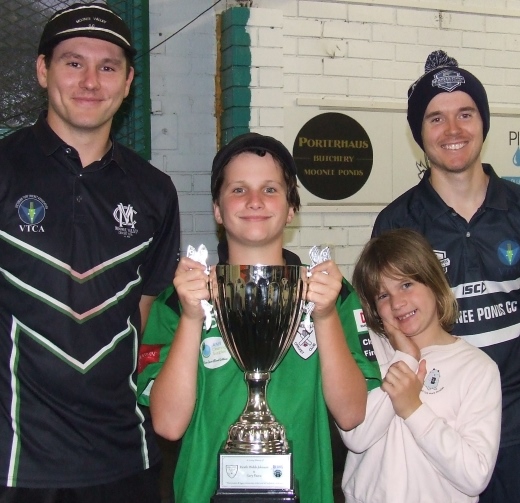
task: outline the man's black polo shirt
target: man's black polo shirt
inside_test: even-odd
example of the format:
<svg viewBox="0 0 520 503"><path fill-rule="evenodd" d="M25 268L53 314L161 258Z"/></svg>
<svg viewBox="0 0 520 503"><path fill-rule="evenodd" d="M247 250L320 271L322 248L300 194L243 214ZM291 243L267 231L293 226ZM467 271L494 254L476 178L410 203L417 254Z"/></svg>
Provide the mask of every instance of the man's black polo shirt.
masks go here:
<svg viewBox="0 0 520 503"><path fill-rule="evenodd" d="M0 143L0 485L27 487L75 487L110 482L144 470L159 459L149 425L136 405L135 377L140 321L138 306L141 295L157 295L171 282L179 248L179 222L177 194L170 178L117 142L102 160L82 169L77 153L55 135L42 115L34 126L14 133Z"/></svg>
<svg viewBox="0 0 520 503"><path fill-rule="evenodd" d="M427 238L441 261L459 304L460 314L453 331L455 335L464 336L467 341L485 351L499 365L503 394L503 411L501 443L502 447L520 444L520 186L499 178L490 165L484 164L484 170L489 176L489 183L484 203L469 223L444 203L429 182L430 172L426 172L419 184L406 192L385 208L377 217L373 231L373 237L393 228L412 228Z"/></svg>

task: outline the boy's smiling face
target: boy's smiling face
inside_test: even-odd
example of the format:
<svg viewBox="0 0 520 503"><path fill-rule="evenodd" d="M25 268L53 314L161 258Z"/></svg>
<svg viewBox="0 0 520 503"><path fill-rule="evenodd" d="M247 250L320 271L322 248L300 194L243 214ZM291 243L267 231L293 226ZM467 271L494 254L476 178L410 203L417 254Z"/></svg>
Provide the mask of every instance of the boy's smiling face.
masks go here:
<svg viewBox="0 0 520 503"><path fill-rule="evenodd" d="M294 210L287 201L287 186L280 166L268 152L262 157L252 152L243 152L234 157L225 168L224 180L218 201L214 205L214 214L216 221L224 226L229 245L236 244L242 247L249 246L255 247L275 245L281 250L283 242L283 231L286 224L290 222L294 216Z"/></svg>

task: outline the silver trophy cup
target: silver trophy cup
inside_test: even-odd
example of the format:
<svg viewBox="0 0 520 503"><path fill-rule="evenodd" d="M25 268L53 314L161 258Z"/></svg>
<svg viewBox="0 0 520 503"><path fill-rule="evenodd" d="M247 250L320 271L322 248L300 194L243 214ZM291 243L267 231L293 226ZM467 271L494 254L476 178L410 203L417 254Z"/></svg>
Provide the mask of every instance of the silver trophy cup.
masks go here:
<svg viewBox="0 0 520 503"><path fill-rule="evenodd" d="M276 421L267 404L266 391L270 376L284 357L294 340L301 318L306 286L305 282L306 268L298 266L232 265L216 265L210 283L210 290L218 326L227 347L239 367L243 370L248 389L247 403L237 422L229 428L228 438L224 450L229 453L256 454L284 454L290 452L284 427Z"/></svg>

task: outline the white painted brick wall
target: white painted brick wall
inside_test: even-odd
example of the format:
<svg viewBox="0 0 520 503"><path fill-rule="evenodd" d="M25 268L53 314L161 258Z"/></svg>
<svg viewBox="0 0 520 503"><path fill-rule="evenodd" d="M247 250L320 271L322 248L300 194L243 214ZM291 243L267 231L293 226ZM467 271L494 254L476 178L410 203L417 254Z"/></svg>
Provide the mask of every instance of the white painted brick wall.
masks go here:
<svg viewBox="0 0 520 503"><path fill-rule="evenodd" d="M463 31L476 31L480 33L484 31L485 23L485 17L480 15L470 15L464 14L450 13L442 15L441 27L444 29L458 30Z"/></svg>
<svg viewBox="0 0 520 503"><path fill-rule="evenodd" d="M313 1L308 1L300 0L298 10L299 17L303 18L308 17L314 18L339 19L346 19L347 7L344 3ZM257 2L260 7L262 2Z"/></svg>
<svg viewBox="0 0 520 503"><path fill-rule="evenodd" d="M152 52L151 57L151 99L161 103L162 114L152 114L152 163L170 174L178 190L181 214L181 252L185 253L188 244L197 245L204 242L214 254L216 250L216 240L209 186L209 173L216 146L215 91L216 47L216 17L214 11L210 11ZM193 19L209 6L205 0L192 0L188 2L177 0L165 2L158 0L150 0L150 42L151 47L163 41ZM161 135L162 125L168 116L175 116L177 120L176 130L170 135Z"/></svg>
<svg viewBox="0 0 520 503"><path fill-rule="evenodd" d="M285 18L283 23L284 36L291 36L314 37L320 37L322 32L323 23L321 21L313 19Z"/></svg>
<svg viewBox="0 0 520 503"><path fill-rule="evenodd" d="M396 9L391 7L387 7L360 5L353 4L348 6L348 21L376 24L385 24L394 25L396 22Z"/></svg>
<svg viewBox="0 0 520 503"><path fill-rule="evenodd" d="M370 24L359 22L359 23L350 21L348 22L344 20L339 21L335 20L323 21L323 37L343 38L350 40L348 41L359 39L369 41L371 32L371 28Z"/></svg>
<svg viewBox="0 0 520 503"><path fill-rule="evenodd" d="M249 24L252 26L260 27L277 28L281 28L283 25L283 15L281 10L277 9L270 9L264 7L260 9L250 9Z"/></svg>
<svg viewBox="0 0 520 503"><path fill-rule="evenodd" d="M408 9L398 9L396 13L396 21L398 25L407 26L411 26L429 28L439 28L439 11L420 11Z"/></svg>
<svg viewBox="0 0 520 503"><path fill-rule="evenodd" d="M430 48L432 47L436 49L442 45L448 52L450 48L460 48L462 45L462 40L463 34L462 32L434 29L421 29L418 34L417 45L415 46L416 50L423 50L423 48Z"/></svg>
<svg viewBox="0 0 520 503"><path fill-rule="evenodd" d="M251 15L254 63L252 89L253 103L251 127L257 131L283 139L283 106L294 105L300 98L350 98L391 101L404 104L408 87L422 72L425 58L433 49L444 48L466 68L475 73L486 86L491 105L520 106L520 68L520 0L394 0L390 6L387 0L328 1L280 0L254 0ZM226 0L171 39L153 51L151 78L152 99L163 110L152 116L153 144L153 163L171 175L179 191L182 217L182 245L205 243L215 259L216 242L209 189L209 173L216 146L215 92L214 83L216 68L216 16L225 6L235 5L234 0ZM371 211L305 207L285 231L286 245L305 260L310 246L320 243L332 245L333 256L349 279L356 260L371 231L378 209ZM152 45L161 42L208 7L207 0L150 0L150 32Z"/></svg>
<svg viewBox="0 0 520 503"><path fill-rule="evenodd" d="M501 17L489 16L485 18L485 28L486 32L491 33L495 33L512 34L516 40L518 38L520 26L520 19L516 18L507 18Z"/></svg>

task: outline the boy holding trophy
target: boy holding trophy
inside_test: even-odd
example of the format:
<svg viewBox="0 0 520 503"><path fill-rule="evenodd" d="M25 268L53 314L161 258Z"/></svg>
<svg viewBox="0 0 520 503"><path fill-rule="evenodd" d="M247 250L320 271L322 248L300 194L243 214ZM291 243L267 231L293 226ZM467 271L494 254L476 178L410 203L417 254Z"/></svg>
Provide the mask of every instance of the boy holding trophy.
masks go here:
<svg viewBox="0 0 520 503"><path fill-rule="evenodd" d="M218 455L231 424L241 414L246 396L244 375L227 350L214 318L207 324L201 302L210 300L206 266L185 256L180 262L172 286L161 294L152 307L141 351L138 393L140 402L150 406L154 427L158 434L171 440L184 438L174 479L175 501L182 503L207 503L216 490ZM300 503L332 503L332 458L327 407L341 429L350 430L364 420L367 391L381 385L379 367L374 357L358 298L333 261L326 260L313 267L310 275L306 279L305 300L314 305L310 324L302 322L288 352L272 375L269 387L269 404L275 417L284 425L292 448L295 478L298 482ZM211 186L215 219L225 230L225 241L219 245L219 264L268 264L274 266L297 266L302 264L296 255L282 248L284 226L291 222L300 205L294 159L283 144L273 138L248 132L234 139L217 153L212 165Z"/></svg>

